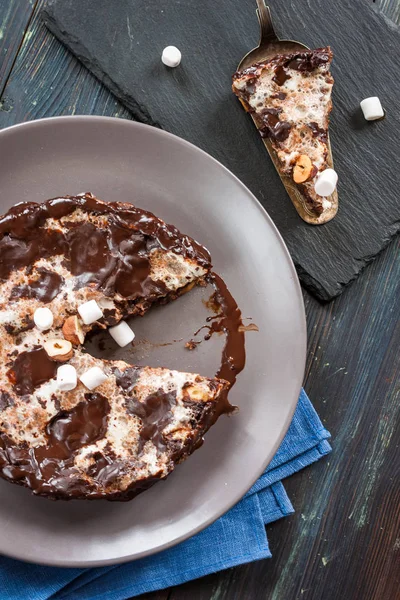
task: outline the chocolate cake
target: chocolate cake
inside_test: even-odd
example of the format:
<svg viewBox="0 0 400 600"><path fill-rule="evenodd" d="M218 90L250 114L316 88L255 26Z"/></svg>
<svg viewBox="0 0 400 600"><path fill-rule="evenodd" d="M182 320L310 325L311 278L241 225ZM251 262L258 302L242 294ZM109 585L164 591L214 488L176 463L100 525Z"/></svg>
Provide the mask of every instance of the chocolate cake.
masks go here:
<svg viewBox="0 0 400 600"><path fill-rule="evenodd" d="M332 107L331 94L334 81L330 72L330 66L333 56L330 47L325 47L291 54L277 55L268 61L255 64L241 71L236 72L233 77L233 90L247 111L251 113L262 137L269 139L276 153L281 173L290 176L304 198L309 211L316 216L316 222L325 222L335 214L337 209L335 197L323 198L314 191L315 178L328 166L328 137L329 115Z"/></svg>
<svg viewBox="0 0 400 600"><path fill-rule="evenodd" d="M0 475L8 481L29 487L33 493L56 499L87 498L91 499L128 500L168 474L200 445L204 434L221 413L231 409L226 396L229 385L225 380L165 369L133 366L121 361L107 361L92 357L83 348L84 337L91 329L112 327L127 316L143 314L154 303L175 299L210 273L210 256L204 247L153 215L130 204L102 202L89 193L77 196L58 198L40 204L24 203L14 206L0 221L0 325L1 343L0 386ZM57 382L57 370L61 363L73 366L78 375L97 365L105 374L106 380L91 391L80 382L71 391L61 391ZM87 326L79 318L79 306L94 299L104 315ZM51 328L41 332L32 320L36 309L46 306L55 317ZM61 356L49 351L49 345L60 349ZM73 349L62 355L62 348L67 344Z"/></svg>

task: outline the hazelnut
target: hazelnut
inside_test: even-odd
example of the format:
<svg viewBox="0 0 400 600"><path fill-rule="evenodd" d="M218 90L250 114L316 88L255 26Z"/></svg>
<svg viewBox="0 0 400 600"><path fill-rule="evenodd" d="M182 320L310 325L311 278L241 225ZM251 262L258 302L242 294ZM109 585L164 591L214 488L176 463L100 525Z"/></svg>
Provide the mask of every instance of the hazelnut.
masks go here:
<svg viewBox="0 0 400 600"><path fill-rule="evenodd" d="M297 158L293 171L293 179L295 183L303 183L307 181L310 177L313 171L313 166L310 158L307 155L303 154Z"/></svg>
<svg viewBox="0 0 400 600"><path fill-rule="evenodd" d="M43 346L48 356L53 360L59 362L64 362L70 359L73 355L73 351L71 342L66 339L50 339L44 342Z"/></svg>
<svg viewBox="0 0 400 600"><path fill-rule="evenodd" d="M83 344L85 337L83 330L76 315L67 318L63 324L62 331L64 338L70 342L74 345L78 345Z"/></svg>

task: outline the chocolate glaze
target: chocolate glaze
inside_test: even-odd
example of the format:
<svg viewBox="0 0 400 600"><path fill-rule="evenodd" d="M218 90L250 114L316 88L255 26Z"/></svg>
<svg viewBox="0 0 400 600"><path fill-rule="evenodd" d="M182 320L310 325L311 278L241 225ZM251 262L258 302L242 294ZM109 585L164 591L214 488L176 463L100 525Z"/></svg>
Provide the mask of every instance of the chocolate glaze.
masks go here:
<svg viewBox="0 0 400 600"><path fill-rule="evenodd" d="M134 393L134 389L136 385L138 379L140 375L140 368L132 366L121 372L120 370L116 369L114 373L116 377L116 381L117 385L121 387L125 394L130 394Z"/></svg>
<svg viewBox="0 0 400 600"><path fill-rule="evenodd" d="M107 421L110 408L107 398L98 393L87 393L84 400L69 411L60 411L46 426L47 444L33 448L29 448L15 445L4 432L0 434L0 467L2 476L22 485L28 485L35 494L65 497L77 497L90 493L90 487L87 481L81 481L76 475L76 471L73 464L76 451L85 445L91 444L104 437L107 427Z"/></svg>
<svg viewBox="0 0 400 600"><path fill-rule="evenodd" d="M277 85L282 86L287 80L291 78L291 77L287 72L281 64L277 65L274 71L274 75L272 79Z"/></svg>
<svg viewBox="0 0 400 600"><path fill-rule="evenodd" d="M83 446L92 444L103 438L107 430L107 421L110 408L108 401L104 396L98 393L88 394L85 394L85 401L79 403L72 410L66 411L61 411L51 419L46 428L46 432L48 435L48 448L57 449L56 453L60 458L67 459L77 450Z"/></svg>
<svg viewBox="0 0 400 600"><path fill-rule="evenodd" d="M315 122L310 122L308 125L310 128L312 132L313 137L319 137L320 139L323 143L327 143L327 130L326 130L322 128Z"/></svg>
<svg viewBox="0 0 400 600"><path fill-rule="evenodd" d="M291 128L291 126L289 122L279 120L279 115L282 109L270 108L266 108L261 111L261 117L263 125L260 129L260 133L263 138L269 137L281 142L285 141L289 135Z"/></svg>
<svg viewBox="0 0 400 600"><path fill-rule="evenodd" d="M57 363L49 359L45 349L38 347L32 350L20 353L14 361L11 368L7 373L9 379L13 386L15 393L21 396L32 393L36 388L45 382L55 377L57 369Z"/></svg>
<svg viewBox="0 0 400 600"><path fill-rule="evenodd" d="M128 413L136 416L141 419L141 427L139 440L138 453L141 453L146 442L150 440L159 452L164 452L166 448L166 443L162 434L163 430L172 420L172 408L176 403L176 392L166 393L161 389L154 393L149 395L143 401L139 401L135 396L130 397L126 402L126 408Z"/></svg>
<svg viewBox="0 0 400 600"><path fill-rule="evenodd" d="M262 69L266 68L270 69L275 68L282 67L304 72L310 72L319 67L330 62L332 58L332 52L329 46L321 48L306 50L289 54L278 54L268 61L257 63L243 70L235 72L233 76L233 81L247 75L251 80L253 85Z"/></svg>
<svg viewBox="0 0 400 600"><path fill-rule="evenodd" d="M38 259L58 255L64 255L64 264L77 278L77 287L93 284L107 295L113 296L117 293L129 300L154 297L167 293L163 281L154 281L150 276L150 265L149 254L154 248L173 252L195 260L200 265L208 269L210 265L210 256L206 249L187 236L181 234L175 227L166 224L151 213L127 204L101 202L89 194L79 196L53 199L42 204L23 203L12 208L0 221L0 279L5 280L13 270L25 267L29 267ZM45 228L45 220L51 217L57 219L71 215L76 209L99 215L107 215L108 219L103 229L98 229L91 223L68 223L69 227L65 234L60 230ZM38 293L46 300L58 292L55 280L43 278Z"/></svg>
<svg viewBox="0 0 400 600"><path fill-rule="evenodd" d="M161 452L165 451L166 445L161 431L170 423L172 416L171 408L176 402L176 392L167 393L161 389L154 393L147 396L143 401L139 401L135 394L135 388L140 372L139 368L133 366L126 369L122 372L118 369L114 371L117 385L121 387L126 397L125 406L128 413L137 417L141 420L141 428L139 434L139 440L138 453L141 453L146 442L150 440L156 446L157 450Z"/></svg>
<svg viewBox="0 0 400 600"><path fill-rule="evenodd" d="M328 63L331 59L331 52L329 47L324 48L320 48L313 50L308 50L290 55L292 56L287 56L283 63L288 68L303 72L310 72L323 65Z"/></svg>
<svg viewBox="0 0 400 600"><path fill-rule="evenodd" d="M20 285L14 286L11 292L10 300L14 300L17 298L34 298L44 303L48 303L56 297L60 291L63 284L64 280L61 276L44 268L38 268L37 271L39 275L39 278L35 280L29 281L28 285Z"/></svg>

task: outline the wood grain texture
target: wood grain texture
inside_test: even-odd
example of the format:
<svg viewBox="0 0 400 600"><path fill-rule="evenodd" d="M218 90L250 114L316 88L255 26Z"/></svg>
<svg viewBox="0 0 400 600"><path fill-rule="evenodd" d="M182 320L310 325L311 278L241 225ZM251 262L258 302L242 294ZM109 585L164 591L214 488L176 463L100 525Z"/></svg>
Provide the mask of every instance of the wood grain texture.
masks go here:
<svg viewBox="0 0 400 600"><path fill-rule="evenodd" d="M40 17L40 12L45 0L38 0L33 15L16 60L2 97L4 107L0 111L0 128L24 121L63 114L95 114L127 118L131 118L129 113L105 87L98 82L45 28ZM11 4L30 4L24 0L17 0Z"/></svg>
<svg viewBox="0 0 400 600"><path fill-rule="evenodd" d="M400 311L400 247L397 238L349 289L328 305L322 306L305 291L309 344L305 386L324 423L333 435L333 454L285 481L285 486L296 509L296 514L267 527L273 558L229 570L171 589L141 596L140 600L356 600L398 600L400 596L400 481L399 462L400 419L399 315ZM8 112L0 111L0 127L27 120L57 114L90 113L130 117L128 113L103 86L82 67L42 26L38 17L39 2L7 84L6 93L12 95L13 103ZM381 0L387 15L400 21L400 0ZM11 7L29 6L28 0L12 0ZM22 40L22 29L17 42L17 48Z"/></svg>
<svg viewBox="0 0 400 600"><path fill-rule="evenodd" d="M194 143L207 151L235 173L254 193L268 211L286 242L303 283L321 299L327 300L340 293L378 253L400 229L400 206L392 188L400 185L400 174L391 168L391 155L397 151L400 120L395 82L400 80L400 62L387 48L400 46L400 32L396 26L368 7L363 0L339 0L333 4L320 0L270 1L274 22L280 36L298 39L313 47L331 43L334 50L333 74L335 78L331 132L335 166L339 174L340 209L335 219L325 226L313 227L301 221L292 205L255 128L230 90L230 76L241 58L259 40L254 0L230 0L228 14L224 3L171 0L145 3L141 0L120 0L111 12L108 0L50 0L44 15L47 25L89 69L112 90L139 120L157 125ZM367 123L363 117L359 105L360 99L376 94L379 89L388 117L378 123ZM172 41L183 50L183 61L178 70L167 69L160 61L161 50Z"/></svg>
<svg viewBox="0 0 400 600"><path fill-rule="evenodd" d="M2 0L0 3L0 99L6 85L8 77L12 69L30 19L36 4L36 0L22 1L23 2Z"/></svg>

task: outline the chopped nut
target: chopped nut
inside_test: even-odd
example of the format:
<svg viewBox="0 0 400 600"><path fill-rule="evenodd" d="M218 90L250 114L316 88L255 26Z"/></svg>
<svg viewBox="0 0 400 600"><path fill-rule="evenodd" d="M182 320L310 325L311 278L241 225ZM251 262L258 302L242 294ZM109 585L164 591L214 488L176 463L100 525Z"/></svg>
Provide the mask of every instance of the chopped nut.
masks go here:
<svg viewBox="0 0 400 600"><path fill-rule="evenodd" d="M188 394L191 400L198 401L206 401L208 397L207 392L207 390L200 385L197 385L194 383L186 387L186 390L185 390Z"/></svg>
<svg viewBox="0 0 400 600"><path fill-rule="evenodd" d="M51 339L44 342L43 346L46 352L51 359L58 362L63 362L69 360L73 355L73 351L71 342L67 340L63 339Z"/></svg>
<svg viewBox="0 0 400 600"><path fill-rule="evenodd" d="M303 154L296 159L296 163L293 170L293 180L297 183L303 183L309 179L311 174L313 170L313 166L311 160L307 155Z"/></svg>
<svg viewBox="0 0 400 600"><path fill-rule="evenodd" d="M65 339L75 345L83 344L85 337L83 330L76 315L67 318L63 325L62 330Z"/></svg>

